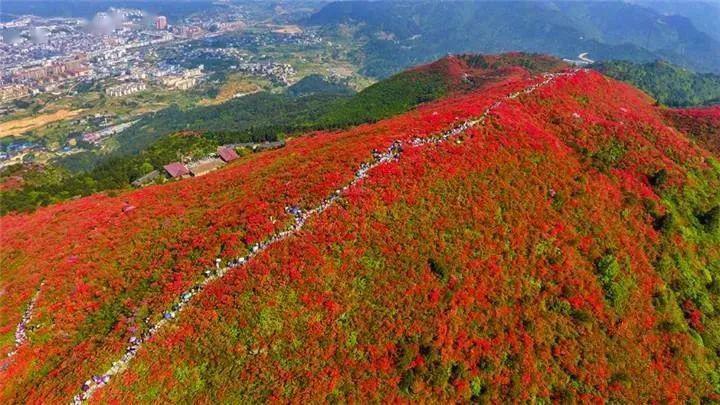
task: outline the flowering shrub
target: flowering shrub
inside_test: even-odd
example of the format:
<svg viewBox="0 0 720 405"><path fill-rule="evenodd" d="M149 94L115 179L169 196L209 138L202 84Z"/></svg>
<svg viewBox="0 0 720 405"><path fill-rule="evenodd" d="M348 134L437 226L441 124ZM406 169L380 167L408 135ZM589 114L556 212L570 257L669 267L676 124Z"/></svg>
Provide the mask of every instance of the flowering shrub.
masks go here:
<svg viewBox="0 0 720 405"><path fill-rule="evenodd" d="M484 123L445 143L405 149L399 160L379 166L293 236L269 247L219 282L210 284L175 321L146 343L128 369L92 398L99 401L250 402L531 400L648 402L652 401L719 400L718 321L717 265L720 261L718 235L700 221L720 200L720 165L681 134L665 126L664 117L640 92L595 73L581 72L499 105ZM312 207L352 179L355 167L395 141L427 136L480 114L497 100L538 81L523 75L510 75L475 92L447 97L400 116L341 132L318 132L289 142L286 148L245 157L225 169L203 177L111 196L98 195L0 219L1 294L0 344L4 353L12 351L12 334L41 282L43 286L34 307L28 340L0 372L1 401L67 402L87 377L107 369L129 340L156 318L219 257L234 257L292 221L287 206Z"/></svg>
<svg viewBox="0 0 720 405"><path fill-rule="evenodd" d="M720 106L713 107L676 109L667 109L663 111L664 115L672 125L696 139L700 144L717 155L720 155Z"/></svg>

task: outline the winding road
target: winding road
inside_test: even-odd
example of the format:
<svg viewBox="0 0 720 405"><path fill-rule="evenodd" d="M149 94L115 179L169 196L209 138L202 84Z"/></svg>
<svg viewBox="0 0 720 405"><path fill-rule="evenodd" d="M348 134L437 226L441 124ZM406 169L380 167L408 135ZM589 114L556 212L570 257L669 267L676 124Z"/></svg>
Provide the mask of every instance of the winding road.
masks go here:
<svg viewBox="0 0 720 405"><path fill-rule="evenodd" d="M595 63L594 62L594 60L587 58L588 52L584 52L584 53L579 54L578 59L589 64Z"/></svg>

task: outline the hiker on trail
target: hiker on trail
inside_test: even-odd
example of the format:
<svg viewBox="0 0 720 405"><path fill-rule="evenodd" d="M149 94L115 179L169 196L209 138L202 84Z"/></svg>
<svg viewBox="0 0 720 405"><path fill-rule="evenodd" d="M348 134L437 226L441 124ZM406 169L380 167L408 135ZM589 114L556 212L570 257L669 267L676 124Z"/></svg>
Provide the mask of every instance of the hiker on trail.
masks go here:
<svg viewBox="0 0 720 405"><path fill-rule="evenodd" d="M125 201L121 210L123 213L127 213L135 209L136 208L135 206L130 204L129 201Z"/></svg>

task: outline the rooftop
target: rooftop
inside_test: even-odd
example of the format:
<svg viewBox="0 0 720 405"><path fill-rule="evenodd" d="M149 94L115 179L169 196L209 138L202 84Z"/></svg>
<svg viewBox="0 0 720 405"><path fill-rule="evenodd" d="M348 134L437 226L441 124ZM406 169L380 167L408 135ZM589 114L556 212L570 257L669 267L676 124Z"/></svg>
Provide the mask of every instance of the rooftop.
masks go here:
<svg viewBox="0 0 720 405"><path fill-rule="evenodd" d="M221 159L208 159L199 162L190 167L190 173L194 176L201 176L222 166L225 164Z"/></svg>
<svg viewBox="0 0 720 405"><path fill-rule="evenodd" d="M218 149L218 153L221 159L226 162L229 162L239 158L239 157L234 148L230 147L219 147Z"/></svg>
<svg viewBox="0 0 720 405"><path fill-rule="evenodd" d="M177 162L173 162L164 166L164 168L168 173L171 177L175 178L190 174L190 172L186 166L181 163Z"/></svg>

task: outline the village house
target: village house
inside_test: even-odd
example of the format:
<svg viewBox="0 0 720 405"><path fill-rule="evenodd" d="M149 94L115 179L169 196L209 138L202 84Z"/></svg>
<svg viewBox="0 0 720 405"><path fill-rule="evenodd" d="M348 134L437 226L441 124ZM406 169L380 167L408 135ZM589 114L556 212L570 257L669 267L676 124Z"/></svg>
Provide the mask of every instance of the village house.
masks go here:
<svg viewBox="0 0 720 405"><path fill-rule="evenodd" d="M160 176L160 172L158 170L154 170L149 173L139 178L132 182L133 187L141 187L150 184L156 180Z"/></svg>
<svg viewBox="0 0 720 405"><path fill-rule="evenodd" d="M247 148L254 152L258 152L266 150L276 149L284 147L287 143L283 140L278 141L264 142L255 142L239 143L228 146Z"/></svg>
<svg viewBox="0 0 720 405"><path fill-rule="evenodd" d="M225 163L222 159L212 158L199 161L190 166L189 170L192 176L198 177L208 173L217 169L225 165Z"/></svg>
<svg viewBox="0 0 720 405"><path fill-rule="evenodd" d="M189 175L191 173L188 169L184 164L177 162L173 162L168 164L163 167L168 174L172 178L182 178Z"/></svg>
<svg viewBox="0 0 720 405"><path fill-rule="evenodd" d="M285 142L284 140L280 140L282 141L266 142L258 143L252 146L251 148L254 152L258 152L266 150L276 149L284 147L286 143Z"/></svg>
<svg viewBox="0 0 720 405"><path fill-rule="evenodd" d="M230 147L219 147L217 152L219 156L225 163L238 159L239 157L237 153L234 148Z"/></svg>
<svg viewBox="0 0 720 405"><path fill-rule="evenodd" d="M146 90L146 84L142 82L133 82L129 83L122 84L108 88L105 91L106 94L112 97L119 97L132 94L141 91Z"/></svg>

